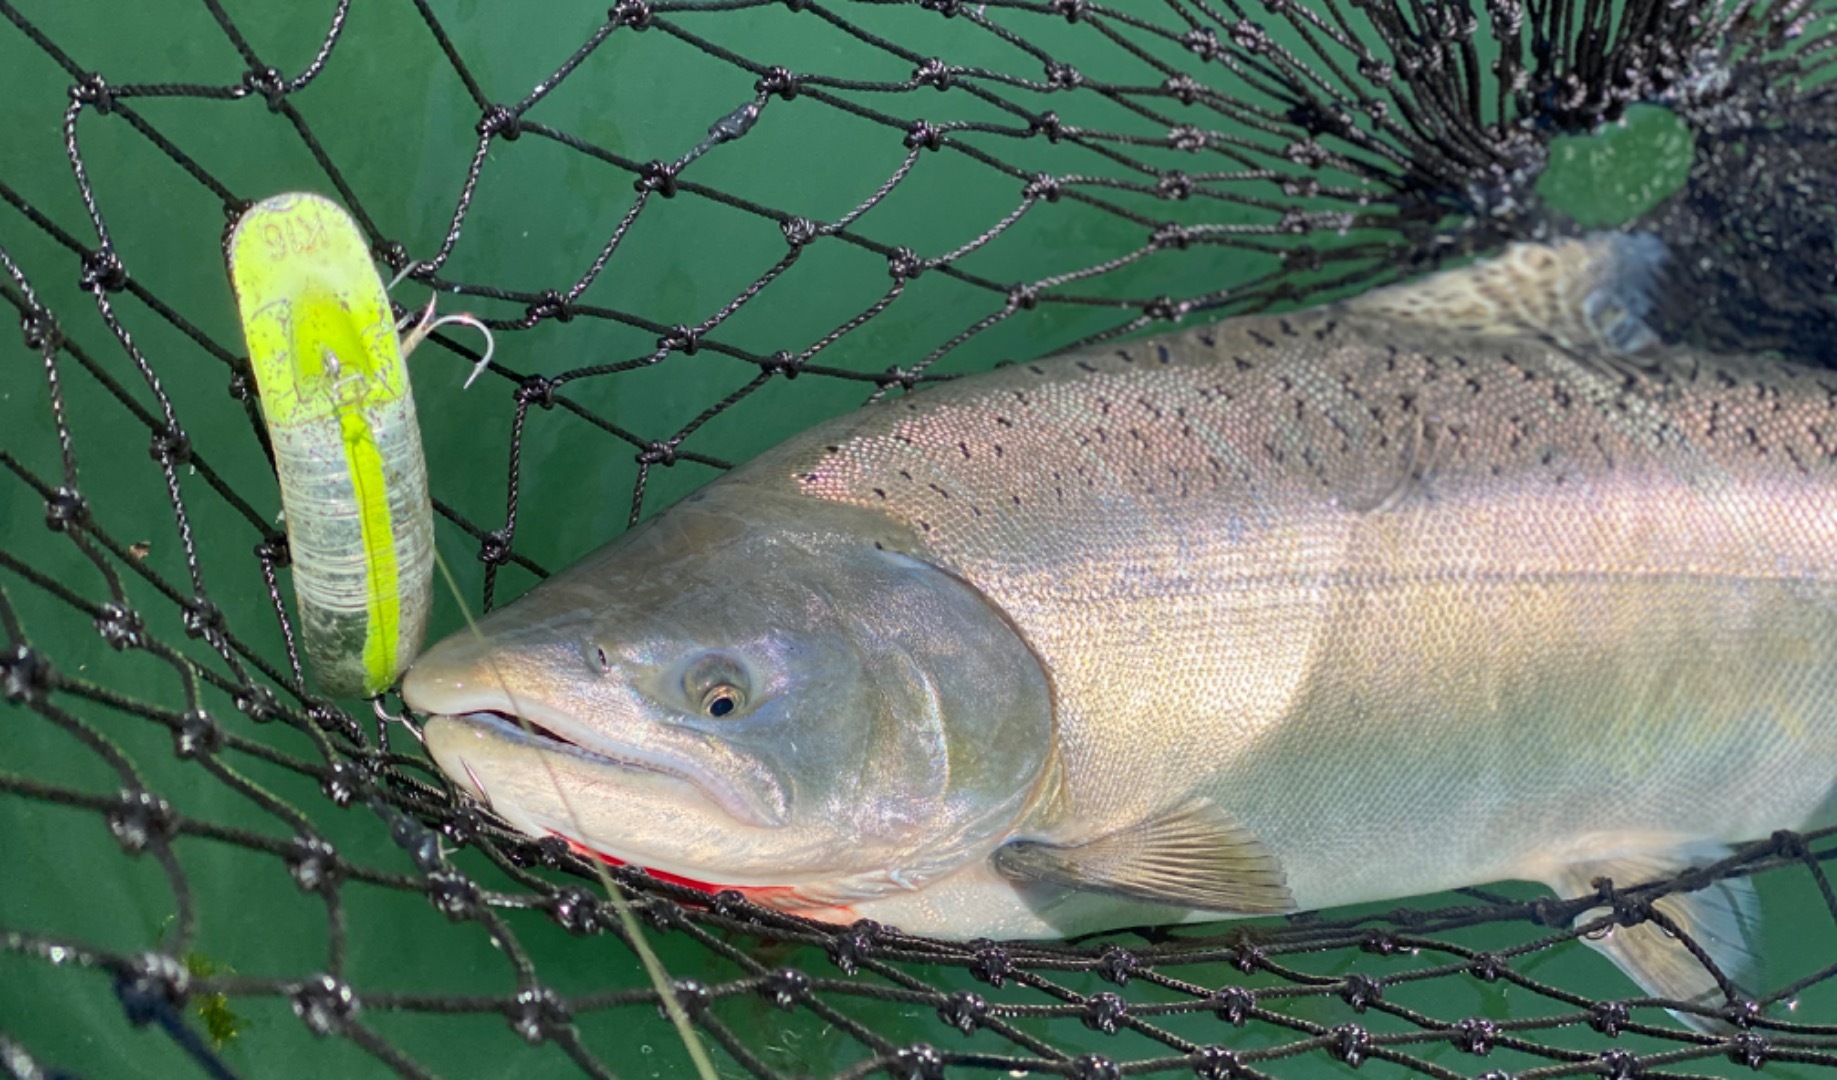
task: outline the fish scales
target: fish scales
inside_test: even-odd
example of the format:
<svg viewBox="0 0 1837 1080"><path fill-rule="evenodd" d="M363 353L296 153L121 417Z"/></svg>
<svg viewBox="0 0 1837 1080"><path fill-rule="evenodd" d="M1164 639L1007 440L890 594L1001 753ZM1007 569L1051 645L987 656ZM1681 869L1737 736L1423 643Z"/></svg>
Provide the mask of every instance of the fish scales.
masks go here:
<svg viewBox="0 0 1837 1080"><path fill-rule="evenodd" d="M1708 808L1671 745L1688 742L1706 756L1748 755L1754 819L1766 819L1775 791L1828 787L1836 732L1827 712L1837 685L1837 471L1837 385L1829 375L1678 352L1633 378L1588 364L1554 342L1507 337L1491 345L1353 310L1328 309L1195 329L1140 345L1022 365L855 415L750 467L737 483L789 485L803 495L876 509L912 526L925 553L982 589L1015 621L1053 674L1072 802L1079 817L1116 822L1151 812L1172 792L1209 787L1284 859L1304 907L1360 897L1400 859L1445 858L1450 886L1482 857L1505 877L1529 854L1513 837L1543 836L1500 814L1543 780L1524 767L1574 739L1620 748L1627 757L1599 764L1597 781L1564 786L1645 805L1650 827L1690 829ZM1460 798L1471 821L1494 821L1448 850L1447 799ZM1546 812L1599 818L1600 806L1576 794ZM1389 748L1400 767L1378 776L1359 762ZM1815 710L1823 753L1805 755L1802 737ZM1347 804L1384 809L1347 823ZM1346 784L1374 786L1348 800Z"/></svg>
<svg viewBox="0 0 1837 1080"><path fill-rule="evenodd" d="M403 685L440 767L521 829L834 922L869 916L925 935L1023 937L1324 907L1518 878L1589 896L1603 877L1623 887L1724 858L1730 843L1828 819L1837 759L1837 376L1755 358L1703 354L1659 343L1641 319L1663 248L1637 237L1516 246L1500 259L1309 312L1247 317L952 381L821 424L719 480L423 658ZM1724 981L1650 922L1590 940L1654 995L1694 1006L1687 1022L1716 1031ZM1753 885L1728 879L1657 905L1736 984L1759 972Z"/></svg>

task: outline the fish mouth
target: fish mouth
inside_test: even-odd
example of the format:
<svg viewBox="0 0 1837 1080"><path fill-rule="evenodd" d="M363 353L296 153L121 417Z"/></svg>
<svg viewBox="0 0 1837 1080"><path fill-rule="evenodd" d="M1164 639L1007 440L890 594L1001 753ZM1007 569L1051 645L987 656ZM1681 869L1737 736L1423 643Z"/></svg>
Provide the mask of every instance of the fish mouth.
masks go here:
<svg viewBox="0 0 1837 1080"><path fill-rule="evenodd" d="M605 740L577 733L564 718L508 712L492 707L459 712L431 714L477 729L493 739L579 760L596 768L662 777L680 783L705 797L741 824L767 828L785 825L789 816L781 802L764 798L716 773L688 767L672 756L627 745L611 746ZM472 786L484 790L474 774Z"/></svg>

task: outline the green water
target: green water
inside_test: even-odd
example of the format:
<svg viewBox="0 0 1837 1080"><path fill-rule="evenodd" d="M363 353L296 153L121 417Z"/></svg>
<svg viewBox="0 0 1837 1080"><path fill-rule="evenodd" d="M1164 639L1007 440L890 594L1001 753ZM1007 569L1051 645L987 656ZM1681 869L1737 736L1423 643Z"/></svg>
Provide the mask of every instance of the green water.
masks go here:
<svg viewBox="0 0 1837 1080"><path fill-rule="evenodd" d="M298 890L278 858L189 837L176 841L186 893L179 898L153 860L122 855L96 812L0 794L0 928L42 932L131 955L167 940L178 907L196 906L200 956L246 976L300 978L327 966L327 905ZM445 235L475 143L476 108L411 5L358 4L321 80L290 98L381 233L426 259ZM564 287L582 273L635 199L630 173L528 134L493 146L446 278L526 291ZM122 119L85 111L77 128L84 161L127 271L230 355L242 350L218 245L225 219L219 200ZM752 93L752 78L659 32L619 31L528 116L630 159L675 159ZM648 206L599 280L580 299L668 325L706 320L784 254L776 224L686 193ZM906 158L896 133L805 100L771 103L751 136L709 154L684 177L816 220L835 220L873 192ZM623 528L637 468L632 447L565 410L532 410L522 436L518 550L551 570ZM340 891L347 979L364 994L510 994L516 985L505 955L477 925L442 919L418 896L350 881ZM0 951L0 1025L47 1064L91 1076L187 1075L169 1039L126 1024L105 975ZM39 1L19 9L83 67L114 83L235 84L244 64L202 8L174 2L100 6ZM184 552L145 427L68 356L60 369L82 488L102 529L125 543L145 541L147 567L187 590ZM429 346L413 362L434 495L489 529L505 514L514 384L493 375L462 393L463 360ZM221 359L125 293L115 298L121 320L202 458L267 521L279 511L274 482ZM333 186L291 126L256 97L243 100L139 99L131 106L238 198ZM68 76L20 32L0 26L0 180L85 246L94 242L62 145ZM805 347L871 304L890 283L882 255L824 241L718 330L717 338L760 354ZM604 4L495 5L461 0L432 6L488 99L515 102L565 60L604 17ZM925 154L909 180L858 223L863 235L932 256L958 248L1018 205L1020 181L955 155ZM644 440L668 438L758 370L706 349L615 378L582 379L567 390L580 404ZM1622 135L1563 146L1546 194L1585 221L1610 224L1665 182L1687 151L1648 113ZM194 473L179 477L205 584L238 638L277 666L286 656L254 555L260 532ZM427 1070L444 1076L549 1077L571 1067L556 1046L528 1048L497 1015L463 1021L371 1005L360 1018ZM63 671L173 711L185 704L171 667L103 644L86 615L3 570L0 582L32 641ZM928 272L884 313L812 361L863 373L913 363L1001 305L998 296ZM291 831L172 750L165 727L66 695L58 701L115 742L143 779L189 817L250 828L284 842ZM910 69L812 18L775 8L678 19L729 48L788 67L862 79L905 79ZM1133 249L1142 229L1064 202L1042 210L957 266L997 281L1043 277ZM157 405L146 380L76 286L78 260L11 206L0 206L0 238L80 347L143 408ZM370 1076L383 1067L347 1040L312 1036L281 997L237 997L227 1062L252 1076ZM684 447L734 462L863 399L868 385L809 375L773 383L701 429ZM571 938L538 912L503 914L546 985L568 995L648 985L631 953L607 940ZM772 1068L824 1075L861 1059L859 1044L805 1012L785 1013L747 995L715 1010ZM499 360L516 372L552 375L649 354L654 331L585 317L499 337ZM71 735L23 708L0 711L0 772L106 796L123 782ZM305 815L352 861L399 875L413 868L366 810L335 810L308 779L244 755L230 755L234 768ZM55 484L61 465L38 354L0 336L0 447ZM1081 289L1095 296L1193 295L1270 271L1275 256L1204 248L1159 254ZM1047 305L975 337L937 365L949 373L1040 354L1123 320L1115 309ZM93 565L43 526L42 500L10 474L0 475L0 548L93 602L108 595ZM687 1061L673 1031L648 1008L584 1014L582 1041L623 1077L681 1076ZM997 69L1016 64L1012 46L924 11L846 10L917 53ZM292 74L313 58L332 6L249 3L227 10L264 62ZM1769 881L1772 953L1789 959L1830 953L1833 933L1804 882ZM1510 1017L1550 1009L1495 986L1444 979L1395 992L1397 1000L1439 1015ZM1012 1051L995 1036L956 1037L926 1007L853 1008L892 1042ZM1535 977L1603 997L1629 992L1606 962L1573 947L1525 964ZM671 973L716 984L742 975L740 967L675 933L655 939ZM221 664L183 633L175 606L130 574L129 595L155 635L214 667ZM310 761L319 755L297 731L252 725L223 694L206 690L202 704L233 730ZM1149 1057L1152 1046L1059 1021L1050 1036L1066 1052ZM1036 140L1014 149L1031 170L1121 174L1124 170ZM476 605L482 576L476 542L443 520L439 545ZM1119 60L1089 36L1039 20L1028 23L1087 71ZM691 462L655 472L643 510L652 513L716 473ZM1004 120L994 109L927 91L882 102L893 113L936 107L959 119ZM1154 219L1221 224L1257 219L1245 208L1198 200L1159 206ZM1232 1033L1203 1013L1164 1022L1198 1041L1274 1042L1271 1031ZM988 989L957 969L914 969L929 984L1039 1004L1027 991ZM766 948L764 961L835 976L825 957ZM442 308L514 317L522 304L446 298ZM1328 1025L1351 1018L1336 1000L1294 1010ZM500 599L522 592L534 578L512 566L498 580ZM1444 1049L1422 1052L1462 1071L1493 1065ZM492 888L510 883L469 853L459 863ZM441 596L432 633L460 625L457 604ZM1064 975L1061 984L1082 994L1110 988L1094 976ZM1094 106L1085 124L1125 124L1128 115ZM1222 984L1235 972L1183 970L1183 977ZM1505 931L1480 930L1463 941L1503 945ZM1287 1063L1290 1072L1325 1068L1319 1055ZM1347 958L1333 954L1308 967L1328 975ZM1837 1013L1828 991L1803 1006Z"/></svg>

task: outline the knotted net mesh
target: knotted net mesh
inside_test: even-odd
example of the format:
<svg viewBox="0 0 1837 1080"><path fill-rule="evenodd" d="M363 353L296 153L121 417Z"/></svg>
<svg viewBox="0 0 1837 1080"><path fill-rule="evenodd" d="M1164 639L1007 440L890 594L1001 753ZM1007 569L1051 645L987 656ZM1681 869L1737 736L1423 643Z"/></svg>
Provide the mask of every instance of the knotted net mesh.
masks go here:
<svg viewBox="0 0 1837 1080"><path fill-rule="evenodd" d="M825 927L612 869L635 921L622 920L597 872L555 844L530 842L456 797L400 726L313 694L301 675L277 489L218 247L226 220L277 190L335 193L398 272L400 307L472 311L496 331L490 375L461 392L478 341L442 332L413 359L442 545L468 607L486 610L739 460L859 401L1080 343L1342 295L1527 238L1638 214L1672 243L1691 301L1669 313L1678 334L1818 360L1831 322L1834 192L1829 3L1624 2L1175 0L1162 4L767 1L512 5L447 2L92 6L1 0L1 294L20 318L0 388L0 991L0 1062L12 1076L456 1075L990 1076L1563 1075L1808 1075L1837 1064L1837 901L1822 869L1837 839L1782 833L1674 882L1561 901L1513 884L1410 903L1057 944L944 943L877 926ZM1652 898L1727 875L1755 875L1769 912L1766 984L1728 988L1730 1035L1688 1031L1576 939L1649 914ZM1617 165L1563 142L1607 122L1651 136ZM461 624L445 596L433 632Z"/></svg>

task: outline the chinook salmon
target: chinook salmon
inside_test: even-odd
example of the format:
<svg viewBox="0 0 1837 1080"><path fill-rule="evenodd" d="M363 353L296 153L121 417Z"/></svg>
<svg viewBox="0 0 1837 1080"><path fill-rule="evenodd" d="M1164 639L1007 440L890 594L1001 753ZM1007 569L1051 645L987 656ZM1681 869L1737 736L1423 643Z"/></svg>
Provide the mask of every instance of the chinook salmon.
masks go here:
<svg viewBox="0 0 1837 1080"><path fill-rule="evenodd" d="M1315 909L1519 878L1568 896L1596 896L1596 878L1627 887L1726 857L1732 844L1817 819L1837 774L1837 375L1662 344L1644 322L1663 248L1654 238L1616 235L1513 248L1495 260L1298 314L1248 317L951 381L826 422L722 478L423 656L402 687L441 769L521 831L825 920L874 919L937 937L1057 937L1110 928ZM1756 978L1756 896L1745 878L1666 897L1656 905L1736 984ZM1714 974L1670 933L1648 921L1593 940L1651 994L1713 1010L1725 1001Z"/></svg>

